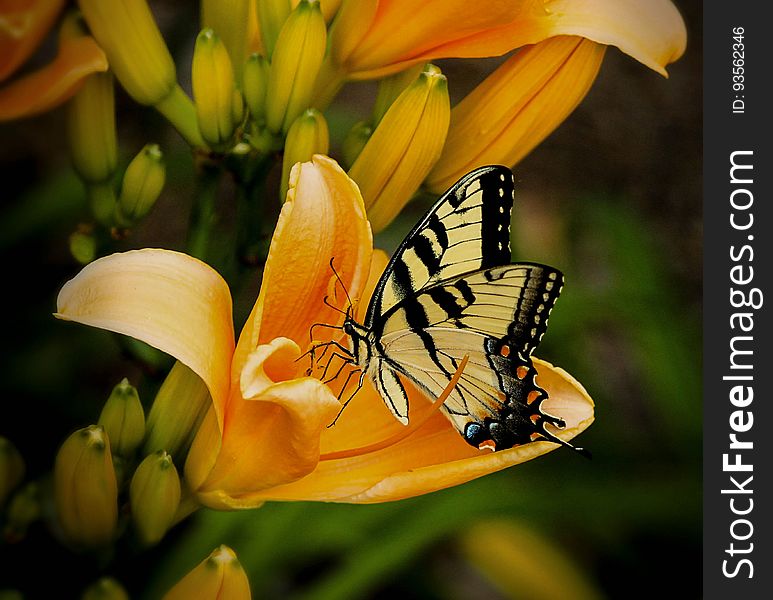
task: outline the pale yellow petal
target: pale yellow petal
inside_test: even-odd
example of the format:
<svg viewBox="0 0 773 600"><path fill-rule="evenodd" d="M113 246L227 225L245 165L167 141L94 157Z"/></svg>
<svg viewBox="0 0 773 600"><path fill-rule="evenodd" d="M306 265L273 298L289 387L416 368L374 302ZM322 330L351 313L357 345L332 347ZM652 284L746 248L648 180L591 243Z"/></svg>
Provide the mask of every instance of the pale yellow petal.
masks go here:
<svg viewBox="0 0 773 600"><path fill-rule="evenodd" d="M146 249L111 255L91 263L63 287L57 300L57 317L131 336L147 343L175 357L202 378L208 386L218 410L222 410L228 394L230 364L234 346L231 297L226 283L210 266L187 255L166 250Z"/></svg>

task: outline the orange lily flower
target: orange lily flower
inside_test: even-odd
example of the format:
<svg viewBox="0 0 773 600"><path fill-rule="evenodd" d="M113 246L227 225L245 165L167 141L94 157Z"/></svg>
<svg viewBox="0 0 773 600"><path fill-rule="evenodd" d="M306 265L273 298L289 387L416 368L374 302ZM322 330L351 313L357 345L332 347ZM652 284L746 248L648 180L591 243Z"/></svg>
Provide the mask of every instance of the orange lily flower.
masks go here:
<svg viewBox="0 0 773 600"><path fill-rule="evenodd" d="M305 373L309 363L298 359L308 346L313 323L341 323L341 316L322 301L333 292L335 279L330 266L331 257L350 297L367 299L387 261L383 252L372 252L370 229L359 190L334 161L318 154L308 163L296 165L291 175L288 197L278 221L265 268L260 294L236 346L233 341L230 296L225 283L211 268L188 256L162 250L143 250L110 256L92 263L63 287L58 298L58 317L134 336L171 354L204 380L212 394L212 407L196 435L185 466L185 479L202 503L215 508L249 508L268 500L309 500L366 503L400 499L452 486L554 450L556 444L541 441L493 453L470 447L447 420L419 393L411 389L411 435L397 422L368 382L332 427L328 427L341 409L337 391ZM557 434L568 441L593 421L593 403L580 384L562 370L535 359L540 384L549 394L545 410L561 416L568 426Z"/></svg>
<svg viewBox="0 0 773 600"><path fill-rule="evenodd" d="M86 77L92 73L106 71L108 67L106 57L92 37L72 34L61 35L57 57L50 63L36 71L21 77L0 89L0 121L16 119L47 111L64 102L77 92ZM64 0L12 0L3 3L0 13L0 82L10 77L31 55L38 47L55 22L64 4Z"/></svg>
<svg viewBox="0 0 773 600"><path fill-rule="evenodd" d="M345 0L331 34L331 55L333 62L352 78L361 79L379 77L400 71L415 63L442 58L474 58L501 55L521 46L534 44L558 35L581 36L603 45L614 45L649 67L665 75L664 67L683 54L686 36L684 24L675 6L668 0L492 0L480 4L462 0L434 0L418 3L407 0Z"/></svg>

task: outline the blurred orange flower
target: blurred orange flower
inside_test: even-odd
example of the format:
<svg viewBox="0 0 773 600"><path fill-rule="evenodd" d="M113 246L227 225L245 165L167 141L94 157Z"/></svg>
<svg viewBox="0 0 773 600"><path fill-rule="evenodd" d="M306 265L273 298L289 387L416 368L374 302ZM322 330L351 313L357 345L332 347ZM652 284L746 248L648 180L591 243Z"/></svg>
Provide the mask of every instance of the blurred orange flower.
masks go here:
<svg viewBox="0 0 773 600"><path fill-rule="evenodd" d="M319 155L293 169L287 198L274 234L258 299L238 341L234 344L230 294L224 281L211 268L188 256L163 250L144 250L114 255L94 262L63 287L58 299L58 317L134 336L174 356L205 381L214 401L191 447L185 469L187 483L202 503L215 508L249 508L268 500L312 500L363 503L396 500L456 485L548 452L557 444L539 441L492 454L469 446L444 416L431 410L431 403L415 390L410 390L413 423L430 416L413 434L378 450L371 446L405 431L388 410L375 390L367 383L332 427L327 427L342 408L335 389L306 374L307 362L297 360L309 345L309 330L314 323L340 323L342 316L322 302L334 287L331 257L352 299L367 299L387 262L384 253L372 251L371 234L359 190L334 161ZM557 435L570 440L593 421L593 403L580 384L562 370L535 359L540 384L551 396L544 404L546 410L562 417L568 426Z"/></svg>
<svg viewBox="0 0 773 600"><path fill-rule="evenodd" d="M106 71L108 67L106 57L93 38L67 30L60 35L58 53L53 61L40 69L20 77L0 89L0 121L16 119L47 111L70 98L79 88L85 77L94 72ZM64 0L7 0L0 6L0 82L6 81L27 60L40 45L55 22L64 4Z"/></svg>

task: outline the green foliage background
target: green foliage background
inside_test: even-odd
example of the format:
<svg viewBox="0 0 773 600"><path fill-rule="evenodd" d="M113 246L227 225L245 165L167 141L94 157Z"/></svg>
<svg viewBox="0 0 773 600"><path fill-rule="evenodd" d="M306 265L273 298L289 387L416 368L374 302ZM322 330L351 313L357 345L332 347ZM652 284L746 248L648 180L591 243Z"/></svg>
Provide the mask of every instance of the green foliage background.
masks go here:
<svg viewBox="0 0 773 600"><path fill-rule="evenodd" d="M591 462L564 450L451 490L386 505L271 504L242 514L203 510L173 530L159 547L145 552L124 542L112 557L74 556L52 541L43 522L34 524L23 544L0 543L0 588L25 588L30 598L44 597L53 582L62 597L73 597L103 572L115 576L137 597L156 598L221 542L234 548L250 577L254 598L532 598L528 581L519 588L499 586L464 552L463 540L491 518L511 519L543 537L576 566L599 597L632 598L660 596L667 581L670 595L695 598L700 594L701 542L701 195L700 2L677 2L688 22L690 47L665 80L611 48L594 89L570 119L516 168L517 189L513 236L515 258L548 263L563 270L568 280L538 355L568 370L586 386L596 403L596 423L579 439L594 454ZM69 432L94 421L113 385L128 375L148 406L170 363L168 358L107 333L56 321L51 317L58 288L79 269L67 252L67 239L85 213L82 188L68 167L60 112L0 126L0 172L2 176L0 239L5 273L3 355L0 365L0 432L21 448L31 478L46 477L58 447ZM123 164L147 141L160 141L168 159L168 185L150 218L115 249L149 246L182 249L190 202L192 175L189 152L154 112L137 107L119 91L119 122ZM327 116L338 143L349 125L368 112L374 86L359 83L345 89L345 103ZM162 29L183 57L193 36L194 8L167 3ZM459 97L492 67L477 60L440 63L449 78L452 96ZM376 243L391 251L432 200L420 197ZM258 272L236 299L236 320L243 319L257 294ZM227 188L221 193L223 232L233 224ZM534 578L561 577L548 563ZM51 580L53 563L67 578Z"/></svg>

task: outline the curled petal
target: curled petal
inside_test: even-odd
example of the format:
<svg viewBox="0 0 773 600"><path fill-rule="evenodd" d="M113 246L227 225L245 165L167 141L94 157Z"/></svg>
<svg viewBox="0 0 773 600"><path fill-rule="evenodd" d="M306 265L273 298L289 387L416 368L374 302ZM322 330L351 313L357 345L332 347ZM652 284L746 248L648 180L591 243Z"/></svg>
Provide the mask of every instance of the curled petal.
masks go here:
<svg viewBox="0 0 773 600"><path fill-rule="evenodd" d="M145 249L110 255L91 263L61 289L57 301L57 317L131 336L147 343L175 357L202 378L212 394L216 409L221 410L228 395L230 361L234 347L230 292L222 278L206 264L184 254L159 249Z"/></svg>
<svg viewBox="0 0 773 600"><path fill-rule="evenodd" d="M19 79L0 90L0 121L20 118L44 112L69 99L80 87L87 76L95 72L105 72L108 67L106 57L93 38L86 36L63 40L58 54L54 61L41 69Z"/></svg>
<svg viewBox="0 0 773 600"><path fill-rule="evenodd" d="M498 452L481 452L468 445L445 417L438 413L412 435L393 446L373 453L337 460L323 460L312 474L294 483L265 491L260 495L266 499L318 500L357 503L372 503L402 499L450 487L531 459L555 449L558 445L548 442L535 442ZM543 361L533 359L540 373L536 382L551 395L542 405L545 412L560 415L567 423L566 429L554 432L564 440L569 440L587 428L593 421L593 403L584 388L566 372ZM374 402L383 402L374 394L355 397L338 422L325 436L325 451L361 447L390 435L400 426L383 407L374 406ZM412 393L411 419L421 419L422 411L428 408L425 400ZM387 425L386 415L392 418L393 425ZM350 419L349 424L344 428L344 419ZM417 406L423 407L414 413Z"/></svg>
<svg viewBox="0 0 773 600"><path fill-rule="evenodd" d="M379 3L378 11L366 34L347 58L345 67L358 78L378 77L399 71L416 62L448 57L479 57L500 55L522 46L536 43L556 35L578 35L605 45L614 45L645 65L664 75L666 65L678 59L684 51L686 42L685 24L671 0L505 0L487 3L486 10L471 2L425 2L418 9L415 3L404 0L385 0Z"/></svg>
<svg viewBox="0 0 773 600"><path fill-rule="evenodd" d="M268 344L260 346L247 357L241 379L242 394L234 393L229 402L223 429L222 442L217 459L206 480L197 490L199 499L211 507L229 508L255 506L264 500L255 495L264 489L294 481L313 471L319 460L319 441L321 433L332 421L340 409L340 403L327 386L309 377L297 378L299 349L293 341L280 337ZM192 448L189 463L194 460Z"/></svg>
<svg viewBox="0 0 773 600"><path fill-rule="evenodd" d="M514 165L519 161L566 119L585 96L594 81L602 62L606 47L580 37L558 36L523 49L510 58L489 76L451 111L451 124L443 153L424 184L430 191L441 193L465 174L483 165L494 164Z"/></svg>
<svg viewBox="0 0 773 600"><path fill-rule="evenodd" d="M66 1L63 0L17 0L13 2L3 2L0 12L0 81L4 80L16 70L35 50L39 46L42 39L51 28Z"/></svg>
<svg viewBox="0 0 773 600"><path fill-rule="evenodd" d="M315 323L336 324L341 322L342 315L324 305L323 299L330 294L329 301L346 311L348 300L331 267L331 260L351 299L358 300L367 279L372 249L372 238L361 195L356 185L332 159L322 155L314 155L312 161L296 165L291 172L287 199L280 214L266 263L259 297L240 337L234 362L234 378L238 377L247 355L260 344L281 336L291 339L304 351L310 340L310 327Z"/></svg>

